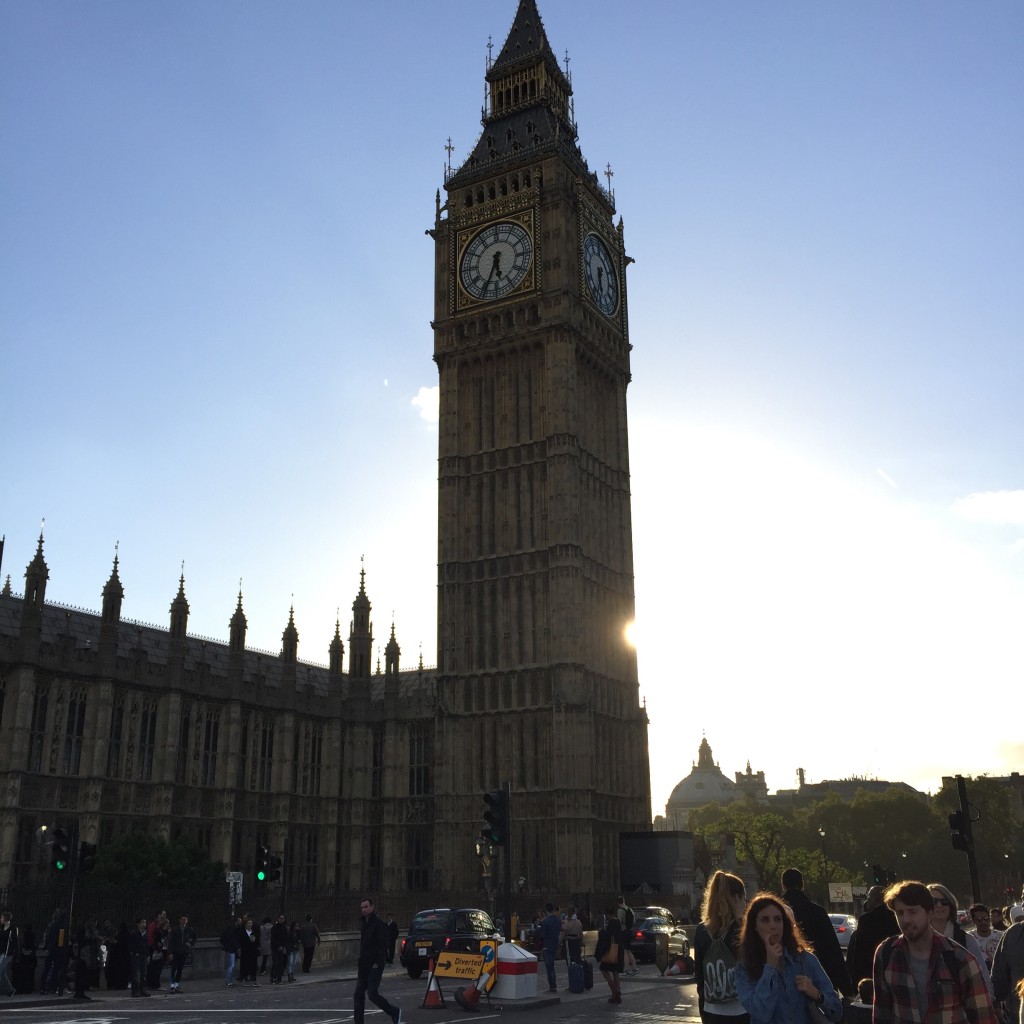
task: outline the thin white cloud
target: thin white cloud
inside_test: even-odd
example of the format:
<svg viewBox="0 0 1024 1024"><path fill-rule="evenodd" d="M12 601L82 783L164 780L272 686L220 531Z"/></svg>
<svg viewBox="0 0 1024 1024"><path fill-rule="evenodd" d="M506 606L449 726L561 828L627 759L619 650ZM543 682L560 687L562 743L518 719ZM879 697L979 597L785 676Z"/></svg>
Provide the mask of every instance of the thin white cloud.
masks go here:
<svg viewBox="0 0 1024 1024"><path fill-rule="evenodd" d="M976 522L1024 527L1024 489L990 492L975 492L953 503L953 512L963 518Z"/></svg>
<svg viewBox="0 0 1024 1024"><path fill-rule="evenodd" d="M417 393L411 400L411 404L418 409L422 420L432 424L437 424L439 420L439 386L435 385L431 387L421 387Z"/></svg>

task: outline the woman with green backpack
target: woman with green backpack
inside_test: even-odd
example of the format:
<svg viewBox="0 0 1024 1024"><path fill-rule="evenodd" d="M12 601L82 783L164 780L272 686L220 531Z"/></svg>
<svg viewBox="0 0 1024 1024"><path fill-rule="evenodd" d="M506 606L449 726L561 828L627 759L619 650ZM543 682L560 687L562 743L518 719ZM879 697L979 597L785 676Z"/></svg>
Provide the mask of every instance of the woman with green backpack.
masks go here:
<svg viewBox="0 0 1024 1024"><path fill-rule="evenodd" d="M695 931L694 953L699 1012L704 1024L749 1024L749 1016L739 1001L733 979L733 970L738 960L739 934L746 902L744 882L737 876L718 869L707 884L699 923Z"/></svg>

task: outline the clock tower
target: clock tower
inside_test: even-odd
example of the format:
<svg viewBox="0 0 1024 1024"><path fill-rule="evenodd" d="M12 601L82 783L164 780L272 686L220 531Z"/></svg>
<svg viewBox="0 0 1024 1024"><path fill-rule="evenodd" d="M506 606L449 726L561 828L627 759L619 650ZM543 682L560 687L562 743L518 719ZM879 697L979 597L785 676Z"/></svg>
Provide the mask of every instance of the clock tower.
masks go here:
<svg viewBox="0 0 1024 1024"><path fill-rule="evenodd" d="M651 828L646 710L640 705L635 652L625 636L635 613L626 404L630 372L623 227L615 218L614 197L588 166L578 146L571 82L554 57L534 0L520 0L507 41L487 68L482 134L461 167L449 167L432 234L436 246L434 348L440 387L439 447L437 809L434 843L437 882L474 883L480 872L471 847L481 824L482 794L508 780L512 786L511 871L530 888L569 893L618 891L618 833Z"/></svg>

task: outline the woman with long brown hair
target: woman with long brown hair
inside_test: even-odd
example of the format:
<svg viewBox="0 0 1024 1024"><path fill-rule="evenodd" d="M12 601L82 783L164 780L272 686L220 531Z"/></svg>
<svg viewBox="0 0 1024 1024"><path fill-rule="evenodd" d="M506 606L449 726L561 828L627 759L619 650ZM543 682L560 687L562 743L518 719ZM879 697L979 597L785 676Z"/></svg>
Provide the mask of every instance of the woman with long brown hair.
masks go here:
<svg viewBox="0 0 1024 1024"><path fill-rule="evenodd" d="M746 910L740 937L739 961L734 969L734 981L740 1001L750 1015L751 1024L807 1024L809 1011L816 1007L826 1021L837 1022L844 1016L842 1002L781 897L762 891L752 899Z"/></svg>
<svg viewBox="0 0 1024 1024"><path fill-rule="evenodd" d="M711 877L707 885L701 912L701 919L696 928L694 946L699 1013L704 1024L749 1024L749 1018L736 993L733 972L738 959L740 929L746 904L744 883L738 876L718 869Z"/></svg>

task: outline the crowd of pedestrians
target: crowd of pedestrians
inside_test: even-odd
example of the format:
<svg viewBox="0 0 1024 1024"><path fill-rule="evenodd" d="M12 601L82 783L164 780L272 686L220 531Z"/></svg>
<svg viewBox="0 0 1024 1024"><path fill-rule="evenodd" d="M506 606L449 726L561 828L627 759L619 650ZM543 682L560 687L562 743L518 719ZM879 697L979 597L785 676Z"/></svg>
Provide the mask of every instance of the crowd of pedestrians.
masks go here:
<svg viewBox="0 0 1024 1024"><path fill-rule="evenodd" d="M703 1024L868 1024L1024 1024L1024 907L1018 903L1004 909L974 902L962 916L955 896L944 884L907 881L870 889L845 958L826 910L806 896L800 871L788 868L781 876L781 895L763 890L748 899L742 878L719 870L708 880L693 945L699 1013ZM38 944L30 924L20 928L8 909L0 913L0 993L54 991L73 985L75 998L88 999L91 988L129 989L140 999L155 991L178 992L197 937L185 914L173 925L164 910L116 929L91 917L69 936L65 910L55 910ZM282 915L257 923L248 913L233 918L219 937L225 958L224 985L256 986L269 972L269 983L295 982L297 968L308 974L321 936L310 914L301 924ZM361 1024L366 998L399 1024L402 1012L378 992L384 968L394 958L396 927L377 916L372 899L361 901L361 937L354 1024ZM631 909L622 901L600 914L595 958L614 1005L623 1002L619 977L635 970L627 960ZM551 992L556 991L554 959L563 953L572 964L580 962L583 925L573 907L561 915L550 902L535 923Z"/></svg>
<svg viewBox="0 0 1024 1024"><path fill-rule="evenodd" d="M131 988L133 995L146 996L151 989L161 989L163 971L167 970L167 992L178 992L183 971L189 960L196 936L184 914L173 928L165 912L158 912L150 918L140 917L131 929L125 922L115 929L112 924L90 916L75 931L69 931L67 912L59 907L52 915L39 942L30 923L19 928L6 909L0 916L0 994L55 993L73 988L73 997L80 1000L90 1000L89 990Z"/></svg>
<svg viewBox="0 0 1024 1024"><path fill-rule="evenodd" d="M996 922L1002 917L979 902L969 907L970 930L959 921L957 898L944 884L907 881L871 889L844 960L835 931L824 908L805 896L801 872L790 868L782 874L782 895L761 891L748 901L741 878L719 870L709 881L694 943L698 1007L703 1024L801 1024L845 1021L890 1024L1024 1024L1024 909L1019 903L1006 909L1011 924L1002 931ZM616 982L610 979L614 1002L621 1001Z"/></svg>
<svg viewBox="0 0 1024 1024"><path fill-rule="evenodd" d="M266 976L269 965L269 984L295 981L300 952L302 953L302 973L309 973L317 945L321 942L320 933L310 914L301 926L297 921L288 922L283 912L274 923L268 916L257 926L250 914L236 916L225 928L220 936L220 944L225 956L224 982L227 987L233 987L236 983L244 987L258 986L260 977Z"/></svg>
<svg viewBox="0 0 1024 1024"><path fill-rule="evenodd" d="M139 917L130 924L123 923L117 928L90 916L73 934L68 931L68 915L62 907L53 912L39 943L30 924L19 928L9 910L0 911L0 995L38 993L52 994L73 989L74 999L90 1000L89 990L130 990L132 998L145 998L155 991L181 993L183 976L197 939L186 915L180 915L174 925L165 911ZM257 927L251 915L239 915L221 932L220 943L225 955L225 985L260 985L260 978L269 975L269 983L295 982L297 970L309 974L321 936L311 914L302 922L288 921L282 912L274 923L267 917Z"/></svg>

